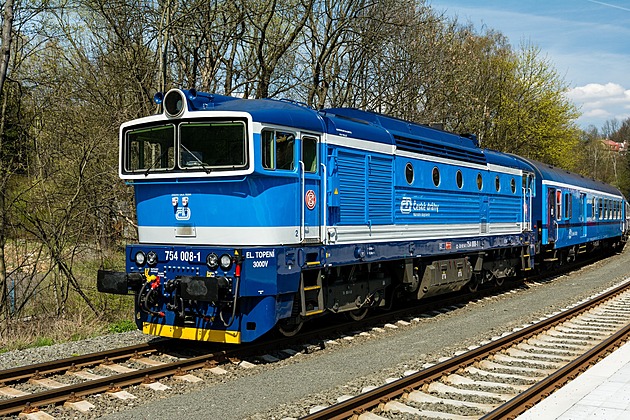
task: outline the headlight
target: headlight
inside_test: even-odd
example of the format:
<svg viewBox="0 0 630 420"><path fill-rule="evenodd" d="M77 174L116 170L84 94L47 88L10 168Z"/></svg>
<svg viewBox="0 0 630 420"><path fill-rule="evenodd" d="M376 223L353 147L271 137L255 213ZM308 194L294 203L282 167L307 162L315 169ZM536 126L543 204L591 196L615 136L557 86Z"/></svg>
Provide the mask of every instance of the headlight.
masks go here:
<svg viewBox="0 0 630 420"><path fill-rule="evenodd" d="M166 114L171 117L177 117L181 115L184 111L185 101L183 94L178 90L171 90L165 95L164 102L164 106Z"/></svg>
<svg viewBox="0 0 630 420"><path fill-rule="evenodd" d="M218 268L219 264L219 259L217 255L213 253L212 253L207 256L206 261L208 268L212 270L216 270Z"/></svg>
<svg viewBox="0 0 630 420"><path fill-rule="evenodd" d="M154 266L158 262L158 258L156 253L152 251L150 251L147 255L147 261L150 266Z"/></svg>
<svg viewBox="0 0 630 420"><path fill-rule="evenodd" d="M232 258L231 256L227 254L223 254L220 259L220 264L222 269L226 271L230 269L232 264Z"/></svg>
<svg viewBox="0 0 630 420"><path fill-rule="evenodd" d="M134 259L135 259L136 264L139 266L141 266L145 264L146 258L144 252L140 251L138 251L135 255Z"/></svg>

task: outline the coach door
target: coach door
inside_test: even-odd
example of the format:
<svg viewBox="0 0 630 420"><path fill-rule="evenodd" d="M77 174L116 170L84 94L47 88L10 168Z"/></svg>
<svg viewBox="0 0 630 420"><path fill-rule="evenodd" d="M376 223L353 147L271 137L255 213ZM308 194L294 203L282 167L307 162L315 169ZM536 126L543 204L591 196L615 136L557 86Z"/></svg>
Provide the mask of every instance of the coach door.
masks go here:
<svg viewBox="0 0 630 420"><path fill-rule="evenodd" d="M532 206L533 192L534 174L525 172L522 176L523 202L523 231L531 231L532 223L532 211L531 213Z"/></svg>
<svg viewBox="0 0 630 420"><path fill-rule="evenodd" d="M301 143L301 158L300 162L302 214L301 215L302 224L301 229L301 241L307 243L317 243L321 242L320 229L322 222L322 210L324 206L321 193L322 189L321 185L322 169L319 164L318 153L320 146L320 142L318 136L308 135L303 135Z"/></svg>
<svg viewBox="0 0 630 420"><path fill-rule="evenodd" d="M556 212L561 212L561 206L560 202L556 203L557 197L556 192L560 192L553 188L548 188L547 193L547 221L546 225L547 229L547 243L555 242L557 238L558 225L556 218L561 216Z"/></svg>

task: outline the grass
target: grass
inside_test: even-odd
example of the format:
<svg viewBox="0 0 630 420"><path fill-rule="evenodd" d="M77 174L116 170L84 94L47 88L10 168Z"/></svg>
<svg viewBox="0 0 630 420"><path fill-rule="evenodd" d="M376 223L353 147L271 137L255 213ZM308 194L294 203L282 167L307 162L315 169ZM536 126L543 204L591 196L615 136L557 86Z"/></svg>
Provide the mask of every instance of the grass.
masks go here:
<svg viewBox="0 0 630 420"><path fill-rule="evenodd" d="M108 326L108 331L111 333L119 333L132 331L137 329L136 323L131 320L127 319L123 319L116 322L112 323Z"/></svg>
<svg viewBox="0 0 630 420"><path fill-rule="evenodd" d="M82 292L89 300L94 310L91 309L73 287L68 286L66 277L56 270L50 270L49 260L36 252L39 244L35 242L16 240L6 245L7 261L10 269L21 267L15 274L17 279L15 297L17 307L21 308L19 313L15 313L11 319L0 319L0 353L12 350L46 346L71 341L75 341L110 333L117 333L135 330L133 306L133 297L102 294L96 290L96 271L103 266L109 269L124 270L124 253L114 249L107 255L97 252L92 248L87 247L73 254L76 258L71 265L73 275L79 282ZM66 297L62 305L58 301L60 296L64 296L65 291Z"/></svg>

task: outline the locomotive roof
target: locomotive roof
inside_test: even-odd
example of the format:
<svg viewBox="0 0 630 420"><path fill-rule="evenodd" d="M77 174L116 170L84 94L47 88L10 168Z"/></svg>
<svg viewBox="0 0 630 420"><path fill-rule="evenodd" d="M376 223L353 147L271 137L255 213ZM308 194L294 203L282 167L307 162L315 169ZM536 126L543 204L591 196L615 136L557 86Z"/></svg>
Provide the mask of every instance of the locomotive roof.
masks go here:
<svg viewBox="0 0 630 420"><path fill-rule="evenodd" d="M210 109L230 111L240 111L249 113L255 121L295 127L304 130L333 134L345 137L351 137L383 144L395 145L397 149L483 164L487 163L484 153L479 147L475 136L459 135L419 124L406 121L374 112L364 111L352 108L333 108L317 111L297 102L271 99L242 99L221 95L196 93L196 97L192 99L187 95L190 110L206 110Z"/></svg>
<svg viewBox="0 0 630 420"><path fill-rule="evenodd" d="M623 195L618 189L601 181L595 180L551 165L534 160L514 155L511 155L527 163L534 169L538 178L542 180L552 181L560 183L572 185L616 195Z"/></svg>

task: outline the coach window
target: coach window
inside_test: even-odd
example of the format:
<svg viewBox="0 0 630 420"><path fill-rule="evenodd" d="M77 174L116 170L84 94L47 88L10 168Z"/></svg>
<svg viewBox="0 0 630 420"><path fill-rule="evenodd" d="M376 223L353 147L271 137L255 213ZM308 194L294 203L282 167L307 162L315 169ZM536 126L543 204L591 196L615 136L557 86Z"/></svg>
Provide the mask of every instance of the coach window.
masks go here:
<svg viewBox="0 0 630 420"><path fill-rule="evenodd" d="M440 185L440 173L438 168L436 167L434 167L432 173L432 177L434 185L437 187Z"/></svg>
<svg viewBox="0 0 630 420"><path fill-rule="evenodd" d="M592 201L592 218L595 219L596 217L596 198L593 198Z"/></svg>
<svg viewBox="0 0 630 420"><path fill-rule="evenodd" d="M406 182L411 186L414 180L414 169L412 164L408 162L405 167L405 174Z"/></svg>
<svg viewBox="0 0 630 420"><path fill-rule="evenodd" d="M302 161L304 165L305 172L309 173L313 173L317 172L317 139L313 137L308 137L306 136L302 138Z"/></svg>
<svg viewBox="0 0 630 420"><path fill-rule="evenodd" d="M456 174L456 180L458 188L461 189L463 186L463 176L461 171L459 169Z"/></svg>
<svg viewBox="0 0 630 420"><path fill-rule="evenodd" d="M481 191L483 186L483 178L480 172L479 174L478 172L477 177L477 186L479 191Z"/></svg>
<svg viewBox="0 0 630 420"><path fill-rule="evenodd" d="M603 205L602 200L600 197L598 200L598 218L601 220L603 217Z"/></svg>
<svg viewBox="0 0 630 420"><path fill-rule="evenodd" d="M499 192L501 187L500 183L500 179L499 176L496 176L495 181L495 188L497 192Z"/></svg>
<svg viewBox="0 0 630 420"><path fill-rule="evenodd" d="M556 206L556 219L561 221L562 217L562 193L560 190L556 190L555 202Z"/></svg>
<svg viewBox="0 0 630 420"><path fill-rule="evenodd" d="M564 218L566 219L570 219L572 215L572 201L571 199L572 197L570 193L565 193L564 198Z"/></svg>
<svg viewBox="0 0 630 420"><path fill-rule="evenodd" d="M291 133L280 131L266 130L262 132L262 166L266 169L275 169L294 170L294 156L295 136Z"/></svg>

